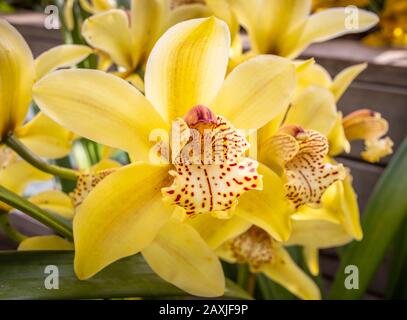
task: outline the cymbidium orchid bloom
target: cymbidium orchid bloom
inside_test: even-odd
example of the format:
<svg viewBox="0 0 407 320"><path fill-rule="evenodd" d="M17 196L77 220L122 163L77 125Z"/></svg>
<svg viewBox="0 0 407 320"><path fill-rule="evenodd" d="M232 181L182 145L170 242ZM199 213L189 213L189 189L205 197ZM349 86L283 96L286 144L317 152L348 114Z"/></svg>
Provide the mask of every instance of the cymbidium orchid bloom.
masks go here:
<svg viewBox="0 0 407 320"><path fill-rule="evenodd" d="M320 65L310 65L298 74L298 83L296 93L286 115L275 118L278 120L267 125L260 134L260 139L272 142L274 138L272 134L278 124L279 119L284 119L283 126L300 126L306 130L316 130L329 138L329 152L324 159L326 163L336 164L331 157L345 151L349 151L350 145L347 139L367 139L371 141L383 141L378 143L380 148L388 139L378 140L387 130L387 122L378 115L370 111L358 111L350 115L346 122L342 120L342 114L337 111L336 103L356 76L366 68L366 64L360 64L345 69L333 79ZM292 234L287 244L303 245L306 260L313 274L318 274L318 248L333 247L347 243L353 239L359 240L363 237L359 219L359 212L355 192L352 187L350 174L342 171L342 179L331 185L322 196L321 203L317 206L308 205L299 207L295 214L291 215ZM274 168L276 162L269 158L277 151L270 153L270 148L265 147L264 151L260 151L260 160ZM370 149L364 153L364 157L376 157L387 154L389 150L386 145L382 148ZM266 142L260 142L260 146L267 146ZM287 148L290 144L283 145ZM267 159L262 159L263 154Z"/></svg>
<svg viewBox="0 0 407 320"><path fill-rule="evenodd" d="M334 81L322 77L313 69L320 70L320 66L308 65L297 69L298 80L296 93L291 101L290 108L286 109L260 130L258 136L258 158L261 163L258 171L269 179L264 181L262 193L268 193L269 203L264 203L259 199L253 203L246 201L243 195L232 219L218 222L216 228L221 231L215 231L205 219L212 219L209 217L190 220L191 224L202 236L212 248L216 248L222 243L229 240L248 228L255 219L257 224L273 238L287 245L295 244L305 246L304 255L312 273L318 274L317 249L341 245L354 239L360 240L362 236L359 219L359 214L355 193L352 188L350 175L341 164L337 164L328 156L330 146L327 139L336 129L338 115L335 100L339 98L353 79L365 66L361 65L350 68L337 77ZM261 207L265 210L262 219L251 217L252 212ZM276 237L276 230L286 230L287 237L283 238ZM307 81L314 81L318 85L312 85ZM322 227L326 228L326 232L319 229ZM271 209L266 209L269 204Z"/></svg>
<svg viewBox="0 0 407 320"><path fill-rule="evenodd" d="M116 9L96 14L85 20L82 30L82 35L89 44L100 51L100 70L108 70L113 61L120 71L116 74L130 82L143 92L144 88L143 80L136 71L143 71L148 57L158 38L170 27L182 21L190 19L207 17L214 15L223 20L228 24L232 37L231 56L240 54L242 45L238 36L240 26L230 7L225 0L185 1L155 0L131 0L130 16L123 10Z"/></svg>
<svg viewBox="0 0 407 320"><path fill-rule="evenodd" d="M218 255L222 259L230 263L248 263L252 272L261 272L265 274L273 280L285 287L294 294L303 299L320 299L320 291L314 282L297 266L283 246L282 242L276 240L267 232L258 227L251 224L246 220L236 216L228 220L218 220L211 216L203 214L195 217L189 221L190 225L194 227L205 241Z"/></svg>
<svg viewBox="0 0 407 320"><path fill-rule="evenodd" d="M297 92L292 105L291 110L288 114L288 121L302 125L308 128L316 128L326 134L329 139L330 148L329 155L334 156L344 152L350 152L351 146L349 142L356 140L365 140L365 150L361 155L364 160L371 162L377 162L382 158L392 153L393 143L389 137L381 138L388 132L388 124L386 120L382 118L380 114L368 109L362 109L355 111L343 118L342 113L337 111L336 102L340 99L354 79L368 66L365 64L358 64L347 68L343 70L333 79L325 69L319 65L312 65L304 69L298 76L298 81ZM307 103L314 111L318 113L318 117L307 117L305 113L298 117L294 115L299 113L295 111L303 108Z"/></svg>
<svg viewBox="0 0 407 320"><path fill-rule="evenodd" d="M113 9L93 15L84 21L82 29L82 34L85 39L90 45L108 55L111 61L119 67L120 71L124 70L122 77L127 78L138 69L144 69L148 57L153 47L157 40L168 28L177 23L188 19L211 16L211 12L207 7L201 4L190 4L171 9L169 0L131 0L130 18L125 10L117 9ZM141 79L135 80L131 77L130 80L139 83Z"/></svg>
<svg viewBox="0 0 407 320"><path fill-rule="evenodd" d="M393 142L389 137L381 138L388 132L388 122L379 115L381 114L368 109L360 109L349 114L344 118L342 124L347 141L360 140L365 140L365 149L361 154L362 158L367 161L372 163L377 162L382 158L392 153Z"/></svg>
<svg viewBox="0 0 407 320"><path fill-rule="evenodd" d="M2 141L7 135L14 134L30 149L35 153L46 158L58 158L67 155L70 151L73 134L56 124L43 114L39 113L29 122L23 124L28 112L32 97L32 87L35 82L46 74L58 68L74 65L90 54L92 50L86 46L66 45L58 46L47 51L34 60L31 51L22 36L6 21L0 18L0 137Z"/></svg>
<svg viewBox="0 0 407 320"><path fill-rule="evenodd" d="M333 8L321 11L310 15L311 9L311 0L255 0L251 1L243 0L228 0L234 11L240 23L248 32L252 50L258 54L274 54L285 57L295 58L312 43L320 42L335 38L345 34L362 32L368 30L378 22L378 17L373 13L363 10L354 8L350 11L345 8Z"/></svg>
<svg viewBox="0 0 407 320"><path fill-rule="evenodd" d="M272 184L267 173L257 173L257 162L244 155L249 145L244 135L235 129L258 129L282 112L288 104L295 85L295 66L290 60L273 56L259 56L240 65L225 78L229 58L230 38L228 27L224 22L213 18L195 19L180 23L171 28L159 39L148 59L145 76L145 98L137 89L118 77L95 70L63 70L48 75L36 84L33 91L36 103L50 117L74 132L97 142L129 152L132 158L142 160L113 171L100 181L84 185L93 189L79 205L74 220L75 258L75 272L80 279L87 279L112 262L141 251L151 268L164 279L192 294L204 296L219 296L224 291L224 277L218 258L190 225L179 220L179 211L185 219L187 211L190 215L213 214L217 217L228 218L230 209L239 207L238 198L246 196L247 202L254 206L258 200L265 203L279 197L265 193L262 200L262 192L248 190L261 189L263 183ZM171 164L151 163L150 159L161 159L169 153L165 138L153 147L149 137L154 138L158 128L159 133L178 132L179 144L171 144ZM253 220L263 221L263 206L252 212ZM189 163L188 158L191 148L201 161ZM195 139L197 133L204 133L203 144L195 144L202 139ZM224 162L211 162L223 155ZM98 125L89 126L89 117ZM207 141L210 148L201 148ZM214 155L207 158L207 149ZM249 195L257 194L253 200Z"/></svg>
<svg viewBox="0 0 407 320"><path fill-rule="evenodd" d="M248 230L234 238L226 242L220 247L216 251L221 258L230 263L248 263L251 271L256 273L261 272L274 281L278 283L297 296L302 299L312 300L316 300L321 298L320 290L314 282L292 259L289 254L280 242L275 241L267 232L255 226L251 226Z"/></svg>
<svg viewBox="0 0 407 320"><path fill-rule="evenodd" d="M81 181L74 191L68 195L58 190L50 190L39 193L28 198L29 201L44 209L70 220L73 219L75 212L75 208L80 205L82 201L87 195L86 190L93 188L91 184L95 185L95 178L99 176L100 180L98 182L112 172L114 168L120 167L120 164L116 161L105 158L98 163L91 167L86 173L85 169L81 174ZM74 250L74 243L57 235L41 235L39 236L33 236L25 239L19 244L18 249L20 251L49 251ZM82 186L87 183L86 187Z"/></svg>

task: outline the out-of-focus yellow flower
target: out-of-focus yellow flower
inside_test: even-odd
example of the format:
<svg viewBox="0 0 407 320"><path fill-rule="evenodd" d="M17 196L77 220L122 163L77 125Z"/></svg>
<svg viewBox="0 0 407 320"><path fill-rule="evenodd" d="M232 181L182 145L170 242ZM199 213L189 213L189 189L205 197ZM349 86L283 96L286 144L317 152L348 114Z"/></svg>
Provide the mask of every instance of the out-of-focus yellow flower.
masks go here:
<svg viewBox="0 0 407 320"><path fill-rule="evenodd" d="M35 168L26 162L19 159L17 155L12 150L5 146L0 146L0 185L18 194L22 195L29 183L36 181L44 181L52 179L52 176L41 171ZM0 210L9 212L12 208L4 203L0 202Z"/></svg>
<svg viewBox="0 0 407 320"><path fill-rule="evenodd" d="M380 14L380 30L364 38L364 43L374 46L399 46L403 47L407 46L407 2L403 0L386 0L384 10Z"/></svg>
<svg viewBox="0 0 407 320"><path fill-rule="evenodd" d="M285 57L295 58L312 43L324 41L338 37L345 34L362 32L368 30L378 22L378 17L373 13L364 10L358 9L351 11L344 8L337 8L327 9L311 15L311 0L255 0L251 1L243 0L228 0L233 9L239 21L248 32L252 49L256 53L263 53L274 54Z"/></svg>
<svg viewBox="0 0 407 320"><path fill-rule="evenodd" d="M71 32L74 28L74 16L75 12L74 8L75 2L78 2L82 9L90 14L94 14L112 9L117 7L117 1L113 0L78 0L80 1L74 0L66 0L64 4L63 11L63 16L66 28Z"/></svg>
<svg viewBox="0 0 407 320"><path fill-rule="evenodd" d="M301 104L309 100L313 100L314 107L319 116L300 119L291 119L289 111L288 119L294 123L304 124L307 127L315 127L315 122L320 120L323 115L325 119L323 123L326 128L325 133L329 137L330 150L329 155L335 156L343 152L350 152L351 146L349 142L355 140L365 140L365 149L361 155L364 160L371 162L377 162L383 157L392 153L392 149L393 143L390 138L380 138L388 132L388 124L386 120L382 118L380 114L367 109L362 109L348 115L343 119L342 113L337 111L335 102L339 100L352 82L367 66L366 64L359 64L347 68L342 71L333 79L325 69L319 65L312 65L305 69L299 74L296 99L300 102L298 106L294 104L293 108L303 108ZM330 103L322 103L322 97L326 97L324 101L330 101Z"/></svg>
<svg viewBox="0 0 407 320"><path fill-rule="evenodd" d="M314 300L321 299L321 294L319 288L314 282L292 259L281 243L276 241L266 232L258 227L252 226L248 230L234 238L229 240L217 249L216 252L222 259L230 263L248 263L252 272L261 272L274 281L286 288L301 299Z"/></svg>
<svg viewBox="0 0 407 320"><path fill-rule="evenodd" d="M377 162L382 158L392 153L393 142L389 137L381 138L383 136L388 132L388 122L378 113L368 109L362 109L351 113L344 118L342 123L347 140L351 141L356 140L365 140L365 150L361 154L362 158L370 162Z"/></svg>
<svg viewBox="0 0 407 320"><path fill-rule="evenodd" d="M320 299L320 294L319 289L315 284L294 262L288 253L284 248L282 242L276 240L267 232L256 226L254 226L248 221L236 215L228 220L219 220L207 214L202 214L189 220L188 223L196 229L208 245L211 248L224 260L231 263L249 263L252 272L262 272L275 281L288 289L294 294L303 299ZM280 210L276 210L275 214L278 214Z"/></svg>
<svg viewBox="0 0 407 320"><path fill-rule="evenodd" d="M361 8L366 6L369 4L370 0L312 0L312 11L317 11L323 9L331 8L335 7L339 7L356 6Z"/></svg>
<svg viewBox="0 0 407 320"><path fill-rule="evenodd" d="M73 134L56 124L43 114L39 113L28 123L24 124L32 97L31 89L34 83L48 73L61 67L66 67L74 65L83 59L93 51L89 47L77 45L61 45L47 51L34 60L31 52L26 42L13 26L4 20L0 18L0 136L1 140L10 134L15 134L27 147L40 156L48 158L58 158L67 155L70 151Z"/></svg>
<svg viewBox="0 0 407 320"><path fill-rule="evenodd" d="M205 6L201 4L193 4L180 6L171 10L168 0L131 0L130 19L124 10L115 9L96 14L85 20L82 29L82 35L89 44L107 54L111 60L120 68L124 68L125 73L121 76L125 78L131 74L137 69L144 69L145 64L152 49L158 38L170 27L179 22L193 18L206 17L211 15L211 11Z"/></svg>
<svg viewBox="0 0 407 320"><path fill-rule="evenodd" d="M203 296L218 296L224 292L224 280L222 269L216 256L192 227L172 216L174 208L183 214L212 213L223 218L228 217L227 211L236 206L238 198L251 189L262 189L262 177L257 171L257 162L245 157L244 152L249 146L244 136L234 128L258 129L282 111L288 104L295 85L295 67L290 60L273 56L260 56L240 65L225 79L230 50L230 35L226 23L215 18L188 20L168 29L156 44L147 63L145 78L146 98L135 88L118 77L94 70L78 70L58 71L45 77L34 86L35 101L47 115L73 131L97 142L127 151L133 158L142 160L116 170L99 182L80 205L74 219L75 255L75 271L80 279L87 279L112 262L141 251L148 263L161 277L190 293ZM188 154L189 142L195 129L200 132L206 128L212 130L212 141L222 141L223 148L215 150L214 154L226 156L231 163L213 163L204 161L199 164L186 162L183 155ZM149 138L153 129L160 129L166 133L172 128L180 129L180 146L171 144L173 155L170 165L150 163L151 156L161 159L170 151L159 142L153 150ZM98 125L88 126L89 117ZM205 157L206 153L199 150L198 157ZM258 214L263 215L259 207Z"/></svg>
<svg viewBox="0 0 407 320"><path fill-rule="evenodd" d="M73 219L75 212L75 208L79 206L89 193L92 188L105 177L116 169L120 167L119 163L113 160L104 157L100 162L91 167L87 172L82 172L79 178L79 181L74 191L68 195L58 190L50 190L39 193L28 198L30 202L35 204L43 209L48 210L61 216L67 219ZM74 250L74 244L71 242L57 235L46 235L44 236L35 236L24 239L20 244L18 248L19 251L37 250L38 251L69 250Z"/></svg>

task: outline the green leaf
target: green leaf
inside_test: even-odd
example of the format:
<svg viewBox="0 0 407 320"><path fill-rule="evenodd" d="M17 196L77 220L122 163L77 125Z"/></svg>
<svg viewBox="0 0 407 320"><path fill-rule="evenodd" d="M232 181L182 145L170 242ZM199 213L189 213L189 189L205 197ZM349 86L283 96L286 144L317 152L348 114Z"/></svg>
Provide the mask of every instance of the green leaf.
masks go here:
<svg viewBox="0 0 407 320"><path fill-rule="evenodd" d="M386 299L407 299L407 237L406 233L407 227L407 218L406 218L395 239L393 242L393 249L392 247L393 255L391 260L391 264L389 272L389 277L388 286L386 290Z"/></svg>
<svg viewBox="0 0 407 320"><path fill-rule="evenodd" d="M364 239L360 242L355 242L349 245L344 251L341 261L330 295L330 299L360 299L367 289L376 271L392 241L405 220L407 216L407 198L406 194L407 186L407 176L406 172L407 164L407 139L405 139L376 186L370 198L365 210L362 222L362 227L364 231ZM345 288L344 283L345 279L348 275L344 274L344 268L349 265L354 265L358 267L359 271L359 289L355 290L349 290Z"/></svg>
<svg viewBox="0 0 407 320"><path fill-rule="evenodd" d="M125 258L109 266L88 281L81 281L76 278L73 269L73 252L41 252L37 251L15 252L2 251L0 255L0 299L88 299L111 298L142 297L150 298L163 297L188 297L186 293L158 277L149 267L140 255ZM59 290L49 290L45 288L44 281L49 274L43 273L47 265L54 265L58 267L59 273ZM241 299L251 299L246 292L231 281L227 279L227 286L224 298Z"/></svg>

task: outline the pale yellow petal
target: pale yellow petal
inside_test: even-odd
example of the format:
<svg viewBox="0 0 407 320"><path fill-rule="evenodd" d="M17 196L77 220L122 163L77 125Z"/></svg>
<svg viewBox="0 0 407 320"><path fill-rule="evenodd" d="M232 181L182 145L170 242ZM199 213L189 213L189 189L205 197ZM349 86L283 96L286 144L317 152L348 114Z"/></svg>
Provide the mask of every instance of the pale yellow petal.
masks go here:
<svg viewBox="0 0 407 320"><path fill-rule="evenodd" d="M305 246L303 249L303 253L304 259L309 271L310 271L313 276L317 276L319 273L319 252L318 248L308 247L310 246Z"/></svg>
<svg viewBox="0 0 407 320"><path fill-rule="evenodd" d="M321 299L321 294L319 288L311 278L298 266L297 266L288 253L283 247L277 247L275 254L275 259L269 264L262 266L260 270L273 280L284 287L295 295L302 299L309 300L317 300Z"/></svg>
<svg viewBox="0 0 407 320"><path fill-rule="evenodd" d="M393 149L394 143L389 137L387 137L380 139L366 140L365 143L365 149L361 154L362 159L369 162L374 163L379 162L381 158L391 155L393 153Z"/></svg>
<svg viewBox="0 0 407 320"><path fill-rule="evenodd" d="M134 65L135 67L140 61L145 62L153 46L162 32L168 15L168 4L162 0L132 0L131 3L130 17L132 46L132 54Z"/></svg>
<svg viewBox="0 0 407 320"><path fill-rule="evenodd" d="M82 27L82 35L91 46L101 50L109 54L113 61L120 66L130 69L134 67L134 62L132 58L132 52L130 28L128 18L125 11L114 9L94 15L85 20Z"/></svg>
<svg viewBox="0 0 407 320"><path fill-rule="evenodd" d="M44 236L37 236L28 238L23 240L19 245L17 250L20 251L70 251L74 250L74 244L56 235L46 235Z"/></svg>
<svg viewBox="0 0 407 320"><path fill-rule="evenodd" d="M162 228L153 242L141 252L149 265L159 276L183 290L193 295L207 297L215 297L223 295L225 288L225 281L222 268L220 262L215 254L207 245L194 228L184 223L171 219Z"/></svg>
<svg viewBox="0 0 407 320"><path fill-rule="evenodd" d="M68 219L72 219L74 215L74 210L71 198L63 192L58 190L48 190L50 191L45 191L30 197L28 200L33 203L42 208L48 210L61 216Z"/></svg>
<svg viewBox="0 0 407 320"><path fill-rule="evenodd" d="M170 14L168 18L168 27L172 26L183 21L193 19L209 17L213 14L209 8L204 5L200 4L191 4L189 5L183 5L172 10L171 10Z"/></svg>
<svg viewBox="0 0 407 320"><path fill-rule="evenodd" d="M91 172L96 172L109 169L117 168L121 167L121 164L118 162L114 160L105 158L106 159L103 159L93 166L91 168Z"/></svg>
<svg viewBox="0 0 407 320"><path fill-rule="evenodd" d="M0 169L0 184L6 188L18 194L22 194L27 185L32 182L39 181L46 181L52 179L52 175L43 172L35 168L26 162L21 160L15 162L8 165L7 167Z"/></svg>
<svg viewBox="0 0 407 320"><path fill-rule="evenodd" d="M290 41L285 36L287 32L296 29L303 24L310 11L311 0L255 0L251 1L243 0L230 0L229 2L238 18L240 22L248 32L250 37L251 43L255 51L259 53L267 53L278 54L282 45L284 45L284 41Z"/></svg>
<svg viewBox="0 0 407 320"><path fill-rule="evenodd" d="M210 248L215 249L222 245L225 242L239 235L249 229L252 224L250 222L235 215L228 219L219 219L213 216L209 213L205 213L187 219L187 222L198 231L201 236L209 246Z"/></svg>
<svg viewBox="0 0 407 320"><path fill-rule="evenodd" d="M298 220L292 219L292 231L290 239L284 243L287 245L298 245L309 246L322 249L341 246L350 242L352 238L345 230L341 224L334 223L322 220Z"/></svg>
<svg viewBox="0 0 407 320"><path fill-rule="evenodd" d="M265 55L256 57L245 62L236 67L230 74L225 81L214 101L210 105L211 109L217 114L223 115L227 119L233 123L237 128L252 129L259 129L287 108L291 97L295 87L295 65L289 60L275 56L267 56Z"/></svg>
<svg viewBox="0 0 407 320"><path fill-rule="evenodd" d="M68 130L62 127L45 115L44 113L40 112L31 120L23 126L18 128L15 133L23 144L36 154L42 157L55 159L63 157L69 154L71 150L74 134Z"/></svg>
<svg viewBox="0 0 407 320"><path fill-rule="evenodd" d="M302 89L306 88L312 85L314 85L326 88L330 88L332 84L332 79L330 75L327 70L318 64L314 64L310 66L298 73L298 88Z"/></svg>
<svg viewBox="0 0 407 320"><path fill-rule="evenodd" d="M216 249L215 252L216 253L218 257L227 262L232 264L233 263L237 263L237 260L233 252L230 248L230 247L229 243L225 243L225 244Z"/></svg>
<svg viewBox="0 0 407 320"><path fill-rule="evenodd" d="M356 77L367 68L367 64L365 63L361 63L363 64L354 65L347 68L343 70L335 77L333 82L330 88L335 97L336 101L338 101Z"/></svg>
<svg viewBox="0 0 407 320"><path fill-rule="evenodd" d="M74 235L76 252L74 266L78 278L87 279L111 263L124 257L135 254L148 246L155 237L160 228L165 224L170 217L172 212L162 204L160 190L164 181L168 175L168 167L162 166L154 166L140 163L136 163L124 167L110 174L93 189L77 210L74 220Z"/></svg>
<svg viewBox="0 0 407 320"><path fill-rule="evenodd" d="M16 29L6 21L0 18L0 136L6 134L8 130L13 130L23 122L26 116L31 98L31 90L34 79L34 64L32 54L26 42Z"/></svg>
<svg viewBox="0 0 407 320"><path fill-rule="evenodd" d="M63 70L54 72L46 76L36 83L33 90L35 101L44 112L55 121L76 133L87 138L103 144L130 152L137 155L139 159L149 160L148 154L152 145L148 138L153 129L167 129L167 126L157 112L139 91L130 84L118 77L95 70L76 69L78 70ZM93 125L89 125L90 119Z"/></svg>
<svg viewBox="0 0 407 320"><path fill-rule="evenodd" d="M290 52L285 53L293 57L299 54L310 44L316 42L321 42L336 38L345 34L360 33L372 28L379 20L376 14L365 10L350 8L333 8L331 9L323 10L310 16L305 25L302 35Z"/></svg>
<svg viewBox="0 0 407 320"><path fill-rule="evenodd" d="M238 34L240 29L239 21L238 20L227 0L205 0L205 4L210 8L215 16L227 23L231 34L232 39L232 43L233 43L237 46L239 46L238 42L239 38ZM242 51L236 48L235 54L236 52L240 52Z"/></svg>
<svg viewBox="0 0 407 320"><path fill-rule="evenodd" d="M291 223L290 216L293 212L292 208L286 197L286 193L282 179L271 170L264 165L259 165L259 171L263 176L263 191L254 191L248 192L241 197L235 211L235 214L268 232L272 237L279 241L283 241L289 238L291 231Z"/></svg>
<svg viewBox="0 0 407 320"><path fill-rule="evenodd" d="M183 116L193 107L200 104L208 106L215 96L223 83L227 68L230 42L230 35L226 24L214 17L205 19L195 19L180 23L169 29L160 39L155 46L148 60L145 79L146 96L166 120L172 120L177 116Z"/></svg>
<svg viewBox="0 0 407 320"><path fill-rule="evenodd" d="M301 206L292 216L293 219L298 220L325 220L336 224L340 224L343 220L342 202L342 198L343 190L342 181L334 183L326 189L322 196L321 201L322 205L316 208L312 208L308 206Z"/></svg>
<svg viewBox="0 0 407 320"><path fill-rule="evenodd" d="M332 129L328 136L329 144L329 154L330 156L334 156L338 155L343 152L349 153L351 147L349 142L346 137L344 129L342 122L343 120L343 116L341 112L337 112L337 119Z"/></svg>
<svg viewBox="0 0 407 320"><path fill-rule="evenodd" d="M357 195L355 191L352 186L351 180L350 176L342 182L343 188L343 197L341 202L343 207L343 224L348 233L352 236L357 240L361 240L363 237L363 233L362 228L360 222L360 214L357 199Z"/></svg>
<svg viewBox="0 0 407 320"><path fill-rule="evenodd" d="M39 56L35 60L35 66L36 80L42 77L48 73L59 68L70 67L75 65L83 60L92 53L92 49L90 47L83 45L74 45L67 44L63 45L57 46L46 51Z"/></svg>
<svg viewBox="0 0 407 320"><path fill-rule="evenodd" d="M328 89L317 86L310 86L295 97L292 103L285 120L285 124L291 124L300 126L306 129L314 130L324 135L328 135L337 120L337 111L334 96Z"/></svg>

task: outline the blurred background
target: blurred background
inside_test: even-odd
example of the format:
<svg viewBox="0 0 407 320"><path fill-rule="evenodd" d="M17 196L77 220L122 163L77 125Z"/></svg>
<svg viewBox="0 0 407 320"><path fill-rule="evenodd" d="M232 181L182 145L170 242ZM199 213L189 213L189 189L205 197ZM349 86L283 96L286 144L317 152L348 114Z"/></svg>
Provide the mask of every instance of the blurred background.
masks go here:
<svg viewBox="0 0 407 320"><path fill-rule="evenodd" d="M345 115L357 109L368 108L381 113L383 117L389 121L390 127L389 135L395 143L394 149L395 153L407 134L407 0L318 0L313 2L313 10L317 11L329 7L353 5L370 10L378 14L381 19L380 24L368 33L349 36L313 45L304 52L301 58L314 57L316 61L328 70L333 77L346 67L363 62L369 62L369 67L356 80L340 101L338 107ZM16 27L29 44L35 56L56 45L63 43L64 36L61 30L48 30L44 28L44 8L56 1L44 0L0 0L0 16L4 17ZM362 143L352 149L352 153L341 155L339 160L351 169L354 180L354 186L359 196L358 201L362 212L378 180L389 162L390 157L385 158L376 164L369 164L362 160L359 154L363 147ZM391 272L393 254L391 250L377 272L364 298L380 299L385 297L389 286L387 277ZM322 250L321 261L321 272L325 285L329 287L338 266L338 249ZM48 232L44 227L33 221L28 222L15 212L12 221L26 234L37 234L41 232ZM13 245L0 232L0 250L12 249ZM30 187L37 190L45 186L37 184ZM119 1L121 6L128 7L128 1ZM407 230L407 220L402 230Z"/></svg>

